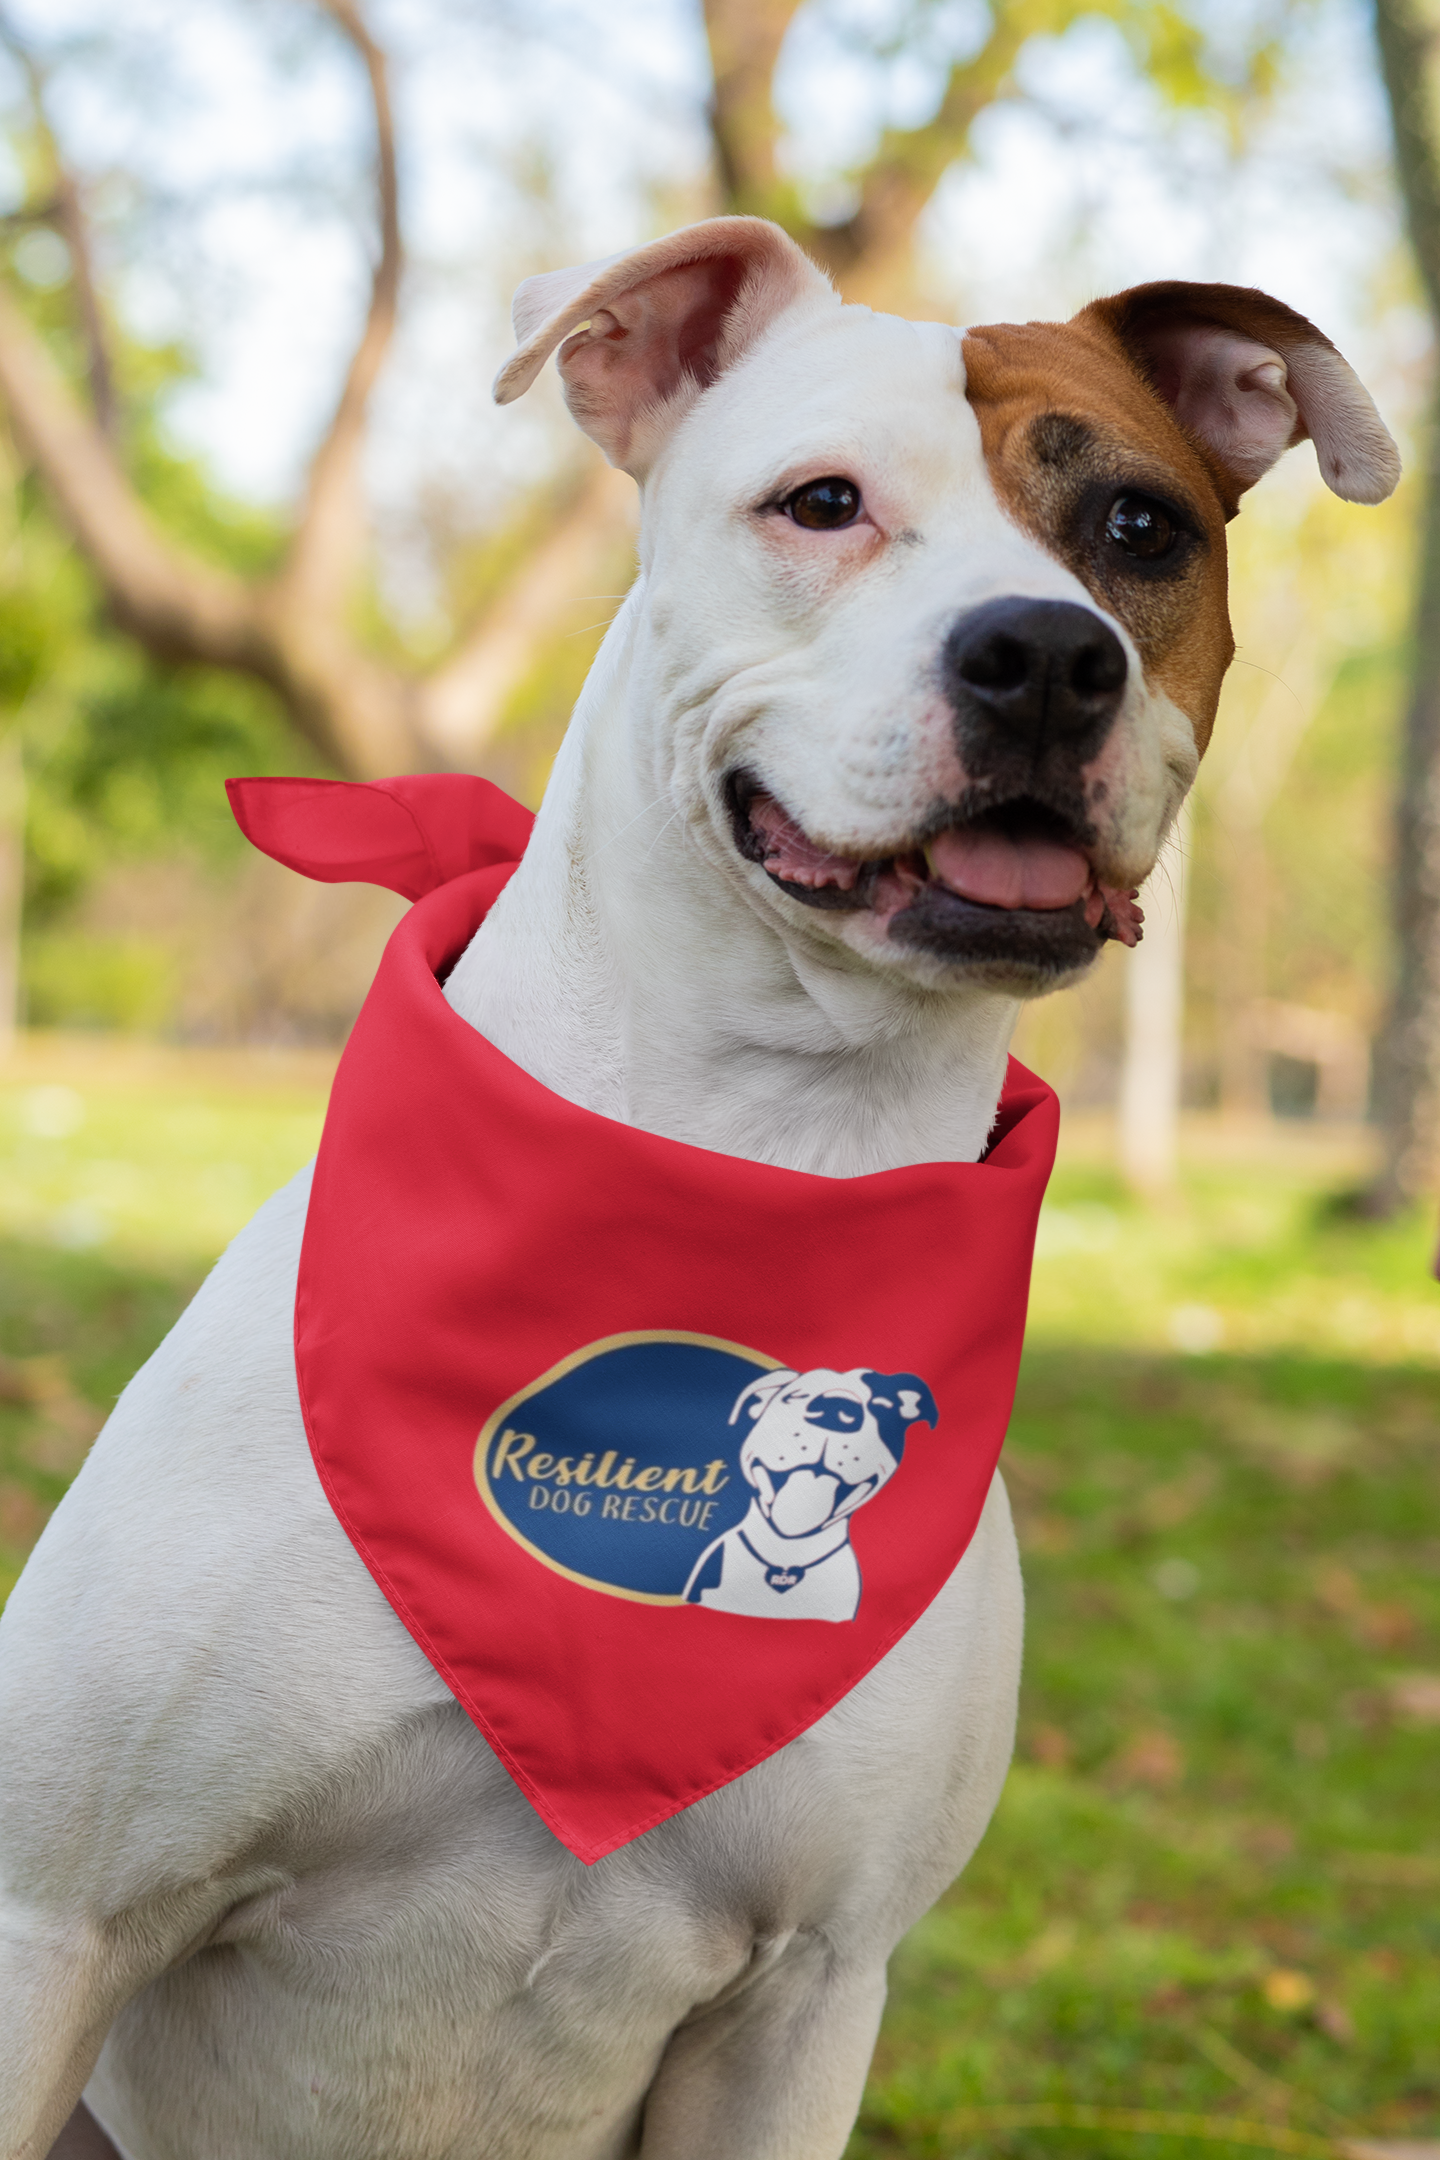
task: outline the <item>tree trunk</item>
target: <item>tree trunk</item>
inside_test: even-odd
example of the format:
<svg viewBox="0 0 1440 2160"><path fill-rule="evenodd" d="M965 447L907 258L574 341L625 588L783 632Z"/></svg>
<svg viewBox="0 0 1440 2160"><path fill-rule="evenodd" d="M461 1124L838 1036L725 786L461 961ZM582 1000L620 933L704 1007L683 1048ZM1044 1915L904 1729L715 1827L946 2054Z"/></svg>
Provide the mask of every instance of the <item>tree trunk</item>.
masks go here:
<svg viewBox="0 0 1440 2160"><path fill-rule="evenodd" d="M1218 837L1228 856L1224 866L1225 983L1219 1018L1220 1107L1224 1113L1245 1117L1262 1117L1269 1111L1268 1058L1257 1027L1257 1018L1268 988L1267 965L1269 878L1264 828L1258 820L1248 826L1237 819L1229 822Z"/></svg>
<svg viewBox="0 0 1440 2160"><path fill-rule="evenodd" d="M1122 1172L1133 1189L1152 1198L1172 1191L1176 1180L1183 1045L1185 928L1191 824L1188 801L1145 887L1145 930L1139 947L1124 957L1126 1029L1119 1104L1119 1152Z"/></svg>
<svg viewBox="0 0 1440 2160"><path fill-rule="evenodd" d="M0 737L0 1059L4 1059L13 1048L20 1015L20 949L24 872L25 788L20 727L13 720Z"/></svg>
<svg viewBox="0 0 1440 2160"><path fill-rule="evenodd" d="M1290 618L1294 633L1243 733L1236 740L1230 720L1225 743L1212 747L1204 772L1210 784L1224 878L1225 984L1220 1021L1221 1102L1223 1110L1256 1117L1270 1114L1269 1055L1262 1031L1267 992L1271 888L1265 821L1286 780L1309 727L1333 678L1334 666L1321 623L1308 616L1294 590L1280 586L1266 594L1266 619L1277 628Z"/></svg>
<svg viewBox="0 0 1440 2160"><path fill-rule="evenodd" d="M1397 969L1390 1010L1375 1045L1376 1107L1384 1138L1384 1168L1370 1200L1375 1213L1387 1213L1433 1187L1440 1164L1440 386L1438 379L1432 396L1425 442L1425 499L1408 702L1395 810L1392 902ZM1440 154L1433 109L1436 25L1412 0L1376 0L1377 39L1394 132L1396 164L1410 235L1436 338L1440 342Z"/></svg>
<svg viewBox="0 0 1440 2160"><path fill-rule="evenodd" d="M418 720L427 745L463 769L476 767L505 715L506 702L533 666L543 638L555 635L567 612L599 575L628 584L633 571L637 496L628 476L598 464L573 504L489 607L469 643L463 640L420 687L417 699ZM615 596L591 593L604 615Z"/></svg>
<svg viewBox="0 0 1440 2160"><path fill-rule="evenodd" d="M1384 1142L1384 1166L1370 1204L1383 1215L1434 1188L1440 1163L1440 386L1438 382L1429 414L1425 455L1425 503L1408 700L1393 821L1392 909L1396 949L1396 974L1392 1000L1375 1051L1375 1099Z"/></svg>

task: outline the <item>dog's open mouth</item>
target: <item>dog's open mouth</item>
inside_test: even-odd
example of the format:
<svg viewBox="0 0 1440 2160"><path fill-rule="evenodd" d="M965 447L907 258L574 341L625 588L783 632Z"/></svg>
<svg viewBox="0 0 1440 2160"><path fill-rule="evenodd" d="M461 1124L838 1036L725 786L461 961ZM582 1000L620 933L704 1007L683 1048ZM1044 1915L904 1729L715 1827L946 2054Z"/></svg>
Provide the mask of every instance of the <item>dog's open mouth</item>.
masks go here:
<svg viewBox="0 0 1440 2160"><path fill-rule="evenodd" d="M896 940L949 958L1037 967L1048 973L1085 964L1108 938L1133 946L1140 941L1143 917L1134 892L1102 884L1077 829L1051 807L1024 795L949 825L908 850L872 860L828 851L815 842L772 795L745 775L736 775L729 788L736 846L794 898L814 907L869 912Z"/></svg>

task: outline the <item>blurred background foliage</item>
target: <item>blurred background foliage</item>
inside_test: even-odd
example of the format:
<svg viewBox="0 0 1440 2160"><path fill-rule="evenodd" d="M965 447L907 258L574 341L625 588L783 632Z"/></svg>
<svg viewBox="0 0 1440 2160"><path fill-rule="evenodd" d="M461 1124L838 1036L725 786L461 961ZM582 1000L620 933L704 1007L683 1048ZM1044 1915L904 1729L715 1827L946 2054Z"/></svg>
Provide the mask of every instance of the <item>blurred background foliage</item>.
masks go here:
<svg viewBox="0 0 1440 2160"><path fill-rule="evenodd" d="M1365 12L1336 0L1216 0L1179 9L1145 0L1008 0L1000 7L712 0L702 24L667 21L694 104L665 169L607 173L616 222L634 233L721 207L780 217L856 297L950 315L1010 295L1003 273L969 266L976 228L956 190L995 166L993 120L1039 129L1070 163L1065 220L1030 244L1030 311L1066 308L1167 253L1204 272L1235 246L1226 219L1265 215L1266 175L1284 159L1315 223L1350 210L1361 261L1333 270L1322 299L1363 325L1361 361L1402 431L1415 414L1427 362L1373 113L1354 139L1295 141L1295 116L1345 45L1365 55ZM217 784L227 771L374 770L370 749L339 720L316 727L281 668L217 667L172 612L157 628L46 483L54 464L11 396L0 553L0 697L23 744L26 818L21 1004L31 1024L139 1029L178 1039L315 1039L344 1033L388 913L361 894L339 899L357 961L343 988L312 1002L315 973L282 918L312 913L269 866L244 861ZM259 607L304 549L319 473L337 440L316 361L285 492L224 484L246 457L176 419L224 368L232 288L201 303L215 264L194 265L218 216L264 191L270 209L345 236L369 232L374 327L386 193L368 200L375 120L352 101L365 82L351 11L298 0L245 14L211 0L191 37L249 41L248 66L297 95L353 99L329 141L256 170L170 170L146 148L137 118L163 123L203 60L181 39L156 62L168 17L158 0L121 28L76 1L10 25L10 211L4 225L5 288L122 484L183 560L223 571ZM1240 654L1193 828L1185 1089L1189 1103L1255 1113L1333 1107L1305 1023L1353 1065L1383 1016L1390 970L1385 889L1415 509L1413 486L1378 516L1334 505L1306 469L1262 488L1235 529ZM600 634L630 576L629 510L547 405L528 420L520 469L498 480L374 392L370 442L344 446L353 464L368 455L371 508L321 598L346 661L387 670L402 697L426 689L456 650L472 669L461 721L409 729L405 762L473 764L534 803ZM498 320L509 276L593 245L535 68L549 55L583 65L595 22L579 7L554 10L527 35L499 9L483 29L531 107L497 152L504 173L470 185L500 202L497 244L456 275L494 358L504 351ZM1112 1099L1122 1047L1115 966L1033 1016L1024 1041L1078 1104ZM476 62L479 15L414 6L374 20L400 78L397 203L431 185L406 123L423 68ZM1216 777L1238 732L1286 739L1290 756L1263 804ZM1107 235L1106 187L1133 198L1127 159L1166 164L1148 232ZM454 386L455 356L419 361L403 337L389 364L418 396ZM423 331L439 274L420 232L408 272L408 304ZM1200 180L1214 231L1164 234L1176 194ZM136 107L86 144L77 115ZM657 95L653 62L630 87L639 108ZM1304 719L1265 699L1278 674ZM258 982L253 922L272 920ZM608 56L611 94L633 51Z"/></svg>

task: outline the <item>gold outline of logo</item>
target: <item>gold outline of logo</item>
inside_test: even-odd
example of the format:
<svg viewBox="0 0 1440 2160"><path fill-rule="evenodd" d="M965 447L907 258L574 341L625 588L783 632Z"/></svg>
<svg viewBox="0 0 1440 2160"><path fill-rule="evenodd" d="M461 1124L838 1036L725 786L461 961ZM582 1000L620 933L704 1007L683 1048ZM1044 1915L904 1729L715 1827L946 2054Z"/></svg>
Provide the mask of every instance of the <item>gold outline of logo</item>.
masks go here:
<svg viewBox="0 0 1440 2160"><path fill-rule="evenodd" d="M688 1344L732 1354L765 1371L783 1370L783 1362L726 1339L688 1331L648 1330L610 1335L573 1352L503 1402L487 1420L478 1437L473 1458L474 1479L482 1501L506 1534L545 1567L579 1586L633 1602L662 1606L678 1606L684 1601L681 1596L636 1592L581 1574L562 1565L531 1543L512 1523L500 1507L489 1485L487 1462L490 1445L503 1423L525 1402L583 1364L611 1350L641 1344L664 1342Z"/></svg>

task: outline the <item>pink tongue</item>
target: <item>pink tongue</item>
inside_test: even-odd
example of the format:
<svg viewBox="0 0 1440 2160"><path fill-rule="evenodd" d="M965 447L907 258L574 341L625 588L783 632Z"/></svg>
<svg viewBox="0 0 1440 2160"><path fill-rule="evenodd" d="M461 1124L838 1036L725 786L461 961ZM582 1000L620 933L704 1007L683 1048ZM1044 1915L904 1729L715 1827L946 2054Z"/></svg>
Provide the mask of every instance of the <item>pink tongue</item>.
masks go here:
<svg viewBox="0 0 1440 2160"><path fill-rule="evenodd" d="M1070 906L1084 895L1092 877L1089 863L1081 851L1041 838L1012 839L994 831L970 829L945 831L931 843L926 853L933 876L963 898L1004 909L1054 910Z"/></svg>

